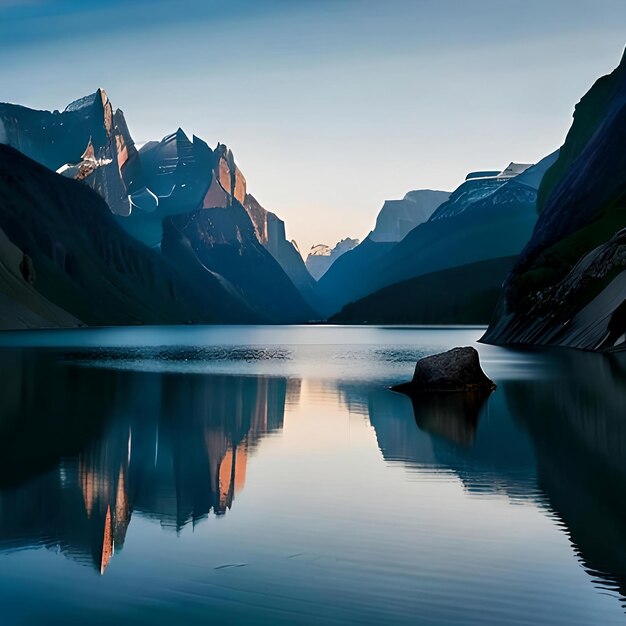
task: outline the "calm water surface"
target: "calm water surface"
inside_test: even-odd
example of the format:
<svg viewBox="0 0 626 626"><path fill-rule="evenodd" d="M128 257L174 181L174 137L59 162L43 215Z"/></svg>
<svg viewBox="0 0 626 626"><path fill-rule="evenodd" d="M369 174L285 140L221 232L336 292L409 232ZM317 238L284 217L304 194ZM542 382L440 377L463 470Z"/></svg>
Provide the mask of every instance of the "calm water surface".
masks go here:
<svg viewBox="0 0 626 626"><path fill-rule="evenodd" d="M608 624L624 622L626 575L626 363L617 357L562 351L521 352L475 344L480 328L182 327L11 333L0 336L0 624L98 624L261 623L478 624ZM467 406L454 398L433 398L416 404L386 388L411 377L416 358L459 345L477 345L486 371L499 386L484 404Z"/></svg>

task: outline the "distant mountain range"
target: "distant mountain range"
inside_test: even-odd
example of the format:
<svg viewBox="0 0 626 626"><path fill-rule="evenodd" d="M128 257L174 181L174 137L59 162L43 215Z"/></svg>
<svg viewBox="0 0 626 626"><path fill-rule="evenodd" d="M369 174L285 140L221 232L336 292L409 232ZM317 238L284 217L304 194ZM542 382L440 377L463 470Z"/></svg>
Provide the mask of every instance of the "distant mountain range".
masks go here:
<svg viewBox="0 0 626 626"><path fill-rule="evenodd" d="M169 259L182 275L193 278L199 289L205 280L215 282L231 300L243 302L252 319L267 322L297 322L320 317L311 305L315 302L314 284L299 253L285 237L284 224L277 216L267 211L247 192L245 179L228 148L220 144L213 150L195 135L191 141L181 129L159 141L148 142L138 152L131 138L122 112L113 108L105 92L99 91L73 102L62 112L35 111L17 105L0 104L0 116L5 132L5 141L43 165L89 186L102 196L122 228L134 238ZM211 304L202 315L211 320L221 306ZM241 316L234 306L233 315L217 316L224 321L234 321Z"/></svg>
<svg viewBox="0 0 626 626"><path fill-rule="evenodd" d="M332 248L324 244L319 244L312 247L306 259L306 266L310 274L315 280L319 280L339 257L351 250L359 244L359 239L344 238L340 241Z"/></svg>
<svg viewBox="0 0 626 626"><path fill-rule="evenodd" d="M359 246L339 259L319 282L320 307L327 316L338 312L343 306L396 283L450 268L517 255L529 239L537 217L536 208L537 190L543 173L557 159L555 152L534 166L513 164L499 172L484 172L470 173L462 185L451 194L440 196L442 201L428 218L415 226L400 242L377 241L370 236ZM390 307L390 319L394 318L396 311ZM430 195L431 191L411 193L415 195L423 193ZM428 293L424 292L422 298L428 298Z"/></svg>
<svg viewBox="0 0 626 626"><path fill-rule="evenodd" d="M375 227L368 236L372 242L399 242L416 226L428 220L436 209L449 198L451 192L432 190L415 190L407 193L402 200L386 200L377 217Z"/></svg>
<svg viewBox="0 0 626 626"><path fill-rule="evenodd" d="M0 264L0 291L3 295L3 327L73 326L78 324L101 325L222 322L238 320L242 322L259 320L240 296L225 288L218 277L206 272L200 277L187 275L157 251L151 250L130 236L117 224L106 203L99 195L80 182L64 178L8 146L0 144L0 227L3 233L2 260Z"/></svg>
<svg viewBox="0 0 626 626"><path fill-rule="evenodd" d="M268 210L252 195L229 147L219 143L213 148L197 136L188 137L182 129L136 149L123 114L101 89L68 105L63 112L38 111L14 104L0 104L1 139L0 152L0 328L151 323L301 323L311 321L394 323L485 323L493 319L483 341L496 343L553 344L592 349L623 347L626 335L626 156L626 59L613 73L598 80L576 108L574 122L562 148L533 165L513 163L501 170L471 172L455 191L413 190L401 200L385 201L373 229L362 242L348 237L334 246L315 245L304 262L295 242L287 240L285 222Z"/></svg>

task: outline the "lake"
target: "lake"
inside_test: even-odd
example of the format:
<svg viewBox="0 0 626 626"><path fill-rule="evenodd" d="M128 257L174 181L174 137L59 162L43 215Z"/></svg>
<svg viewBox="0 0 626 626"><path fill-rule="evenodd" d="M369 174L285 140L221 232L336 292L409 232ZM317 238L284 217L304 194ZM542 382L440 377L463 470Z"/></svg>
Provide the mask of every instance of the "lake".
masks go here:
<svg viewBox="0 0 626 626"><path fill-rule="evenodd" d="M0 336L0 599L1 624L172 624L220 621L232 624L622 624L626 589L626 363L622 357L561 350L519 351L477 344L480 328L332 327L191 327L91 329L5 333ZM486 371L499 387L483 404L467 404L454 397L426 398L416 404L387 388L410 378L417 358L460 345L476 345Z"/></svg>

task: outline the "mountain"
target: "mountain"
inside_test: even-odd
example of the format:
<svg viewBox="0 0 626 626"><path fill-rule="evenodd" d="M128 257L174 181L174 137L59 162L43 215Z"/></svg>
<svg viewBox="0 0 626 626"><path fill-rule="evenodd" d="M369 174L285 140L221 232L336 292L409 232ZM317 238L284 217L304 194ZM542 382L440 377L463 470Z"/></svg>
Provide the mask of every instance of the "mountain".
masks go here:
<svg viewBox="0 0 626 626"><path fill-rule="evenodd" d="M537 218L536 205L538 185L545 171L556 159L555 152L533 166L512 163L500 172L476 172L468 174L465 181L438 207L427 221L416 226L397 244L369 242L370 249L361 262L352 261L349 257L356 254L357 250L342 258L319 284L319 292L327 314L336 312L347 303L355 301L388 286L419 276L450 268L518 254L528 241Z"/></svg>
<svg viewBox="0 0 626 626"><path fill-rule="evenodd" d="M367 288L367 273L373 271L381 259L413 228L426 221L437 207L449 197L449 192L428 190L415 190L407 193L402 200L389 200L385 202L377 217L375 227L361 243L343 256L323 276L318 285L318 306L327 316L338 311L345 304L372 291Z"/></svg>
<svg viewBox="0 0 626 626"><path fill-rule="evenodd" d="M306 259L306 267L311 276L317 281L323 276L337 259L357 246L360 243L358 239L345 238L341 240L332 248L324 244L319 244L312 247Z"/></svg>
<svg viewBox="0 0 626 626"><path fill-rule="evenodd" d="M286 239L285 223L275 214L263 208L257 200L250 194L245 194L243 205L251 219L259 242L268 250L294 284L309 306L315 308L317 304L315 281L307 268L295 242Z"/></svg>
<svg viewBox="0 0 626 626"><path fill-rule="evenodd" d="M249 216L241 204L235 202L232 206L198 210L190 214L174 215L165 220L162 244L163 254L185 272L207 268L228 281L262 320L268 322L292 323L314 318L315 313L306 304L297 289L275 259L258 240Z"/></svg>
<svg viewBox="0 0 626 626"><path fill-rule="evenodd" d="M114 110L105 91L99 88L96 92L70 103L63 112L38 111L14 104L0 103L0 124L4 129L4 142L41 164L66 176L81 180L99 193L106 201L113 213L127 215L130 210L125 183L122 178L122 169L131 178L137 167L136 150L121 110Z"/></svg>
<svg viewBox="0 0 626 626"><path fill-rule="evenodd" d="M375 228L369 235L371 240L377 242L399 242L416 226L428 220L435 210L444 202L448 200L451 192L431 190L415 190L407 193L402 200L386 200L377 217Z"/></svg>
<svg viewBox="0 0 626 626"><path fill-rule="evenodd" d="M132 235L150 246L157 247L186 273L197 275L208 272L221 278L266 322L290 322L305 321L319 316L308 303L314 303L313 285L300 256L291 242L286 241L284 223L276 215L267 211L248 192L245 178L236 164L232 151L221 143L213 150L202 140L195 136L191 139L180 129L158 142L147 143L139 152L140 175L128 185L132 210L129 216L119 218L119 223Z"/></svg>
<svg viewBox="0 0 626 626"><path fill-rule="evenodd" d="M131 210L129 214L119 218L119 224L133 236L150 247L159 248L163 232L163 220L171 215L188 213L202 206L203 200L213 180L213 169L215 165L215 154L205 142L194 136L192 142L180 128L176 132L166 136L159 142L154 141L146 144L139 150L138 157L140 165L135 176L127 181Z"/></svg>
<svg viewBox="0 0 626 626"><path fill-rule="evenodd" d="M148 249L121 229L103 199L84 184L61 176L6 145L0 145L0 227L6 236L0 240L0 288L3 303L1 315L5 327L76 325L79 321L91 325L151 324L219 321L253 321L257 319L242 301L228 292L217 278L206 272L200 282L193 282L161 255ZM24 310L40 318L23 318Z"/></svg>
<svg viewBox="0 0 626 626"><path fill-rule="evenodd" d="M31 258L11 242L4 232L0 230L0 330L23 328L60 327L72 327L80 325L80 320L55 305L37 291L33 286L36 276Z"/></svg>
<svg viewBox="0 0 626 626"><path fill-rule="evenodd" d="M4 141L45 166L91 187L103 197L123 228L136 239L150 247L160 250L165 220L184 214L191 216L196 211L246 206L247 218L237 211L206 220L195 220L194 225L203 224L210 230L194 242L185 241L180 228L166 247L176 263L184 261L183 272L191 272L197 281L203 282L202 274L207 273L209 282L218 282L238 300L244 292L250 297L259 296L249 304L265 321L303 321L320 316L311 306L315 304L314 283L294 245L285 238L284 223L276 216L266 211L247 193L245 177L237 166L232 151L220 143L214 150L196 136L191 141L180 128L160 141L150 141L137 152L122 112L113 108L105 92L99 88L95 93L73 102L62 112L37 111L13 104L0 104L0 123L4 131ZM245 246L232 240L229 233L240 228L247 232L254 221L263 251L249 238ZM241 266L231 269L218 262L215 268L207 264L221 257L227 245L234 246L230 262ZM198 258L199 245L209 245L220 239L220 253L202 253L202 263ZM288 304L265 308L270 293ZM214 231L217 223L226 229L222 237ZM285 292L275 292L274 285L281 285ZM266 224L264 239L261 235L261 222ZM227 274L218 276L217 266ZM260 275L264 275L265 284L260 283Z"/></svg>
<svg viewBox="0 0 626 626"><path fill-rule="evenodd" d="M491 319L500 294L502 284L518 257L512 256L483 261L419 276L384 288L347 305L329 319L330 323L411 324L488 324Z"/></svg>
<svg viewBox="0 0 626 626"><path fill-rule="evenodd" d="M559 345L594 350L624 346L626 325L626 151L626 52L618 67L610 74L599 79L575 107L574 120L556 163L546 173L539 192L540 214L532 236L504 285L496 317L483 338L485 342L505 344Z"/></svg>

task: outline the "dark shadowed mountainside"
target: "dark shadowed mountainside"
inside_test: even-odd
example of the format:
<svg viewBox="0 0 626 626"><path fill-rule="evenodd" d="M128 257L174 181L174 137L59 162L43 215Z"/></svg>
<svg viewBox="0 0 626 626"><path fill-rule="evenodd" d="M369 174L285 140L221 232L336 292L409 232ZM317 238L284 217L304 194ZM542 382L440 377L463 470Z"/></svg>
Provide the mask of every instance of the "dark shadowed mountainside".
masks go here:
<svg viewBox="0 0 626 626"><path fill-rule="evenodd" d="M626 54L615 71L597 81L576 107L573 123L557 161L547 173L541 187L542 209L532 237L505 284L496 317L483 338L487 342L505 344L561 345L586 349L607 349L624 345L626 327L626 150Z"/></svg>
<svg viewBox="0 0 626 626"><path fill-rule="evenodd" d="M341 311L330 318L329 322L338 323L409 324L489 324L501 291L501 286L517 257L513 256L474 263L421 276L389 286L343 307Z"/></svg>
<svg viewBox="0 0 626 626"><path fill-rule="evenodd" d="M6 236L2 254L23 255L20 275L29 286L20 285L20 296L14 290L2 289L5 296L47 319L52 326L70 324L64 313L89 325L148 324L223 321L253 321L255 317L241 300L229 294L216 277L206 273L201 283L195 284L163 257L132 238L118 226L103 199L85 185L63 177L40 165L9 146L0 145L0 227ZM55 305L53 313L45 312L46 300ZM23 297L26 291L37 301L32 305Z"/></svg>
<svg viewBox="0 0 626 626"><path fill-rule="evenodd" d="M387 286L412 278L450 268L518 254L528 241L537 218L536 208L537 190L543 174L556 158L555 152L533 166L512 163L501 172L478 172L469 174L464 183L451 194L448 200L438 207L428 221L418 225L396 244L369 241L364 263L356 263L349 257L355 255L357 249L347 254L335 264L319 283L320 297L329 315L338 310L347 303L362 298Z"/></svg>

